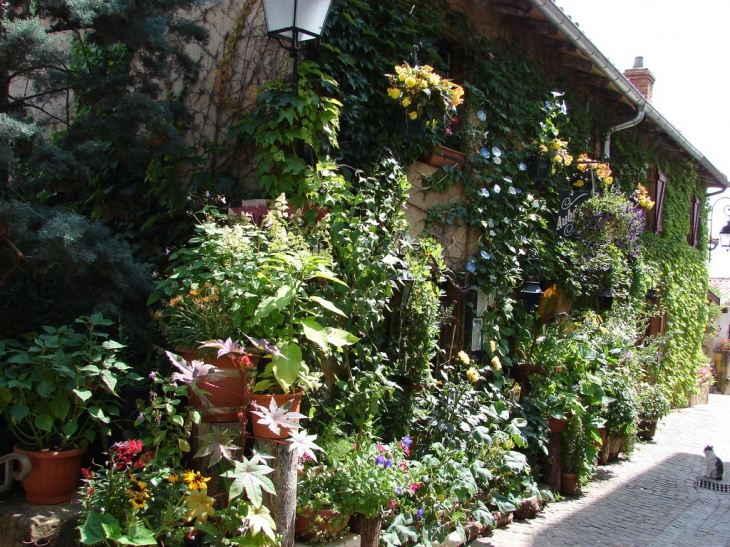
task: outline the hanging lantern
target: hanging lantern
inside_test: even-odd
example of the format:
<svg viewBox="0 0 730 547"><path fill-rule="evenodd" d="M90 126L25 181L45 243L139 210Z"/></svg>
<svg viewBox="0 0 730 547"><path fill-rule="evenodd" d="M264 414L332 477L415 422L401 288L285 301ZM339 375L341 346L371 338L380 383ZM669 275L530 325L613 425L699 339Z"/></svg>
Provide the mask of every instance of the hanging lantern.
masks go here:
<svg viewBox="0 0 730 547"><path fill-rule="evenodd" d="M656 289L652 288L647 291L647 292L645 296L646 300L651 304L655 304L659 301L660 297L659 293Z"/></svg>
<svg viewBox="0 0 730 547"><path fill-rule="evenodd" d="M301 42L318 38L321 34L331 6L331 0L263 0L264 9L268 34L278 39L291 42L295 48Z"/></svg>
<svg viewBox="0 0 730 547"><path fill-rule="evenodd" d="M730 220L720 231L719 234L720 245L725 248L730 248Z"/></svg>
<svg viewBox="0 0 730 547"><path fill-rule="evenodd" d="M600 306L602 310L610 310L612 306L614 300L614 296L610 287L604 287L602 291L599 296L600 302Z"/></svg>
<svg viewBox="0 0 730 547"><path fill-rule="evenodd" d="M533 279L533 280L528 281L525 287L521 292L523 300L523 306L526 312L533 312L538 306L543 294L538 281Z"/></svg>

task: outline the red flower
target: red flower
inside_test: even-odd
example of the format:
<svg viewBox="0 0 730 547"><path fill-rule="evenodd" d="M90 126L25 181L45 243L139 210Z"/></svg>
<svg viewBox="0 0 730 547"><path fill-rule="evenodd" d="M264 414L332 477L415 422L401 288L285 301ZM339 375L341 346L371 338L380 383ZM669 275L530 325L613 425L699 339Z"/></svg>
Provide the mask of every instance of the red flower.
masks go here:
<svg viewBox="0 0 730 547"><path fill-rule="evenodd" d="M82 468L81 471L82 475L85 479L89 479L93 478L93 471L89 468Z"/></svg>

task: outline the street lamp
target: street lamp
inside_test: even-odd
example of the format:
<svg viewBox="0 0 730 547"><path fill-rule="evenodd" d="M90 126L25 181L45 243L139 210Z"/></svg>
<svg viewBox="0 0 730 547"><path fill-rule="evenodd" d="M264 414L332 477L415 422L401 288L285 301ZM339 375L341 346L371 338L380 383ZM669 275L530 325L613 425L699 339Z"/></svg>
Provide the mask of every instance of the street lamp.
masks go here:
<svg viewBox="0 0 730 547"><path fill-rule="evenodd" d="M719 237L714 238L710 237L709 244L709 250L712 251L716 249L718 245L730 251L730 220L729 220L723 228L719 232ZM713 205L710 212L710 220L709 224L710 228L710 236L712 235L714 211L719 202L726 200L730 202L730 197L720 197ZM724 215L730 219L730 211L730 205L726 205L722 208Z"/></svg>
<svg viewBox="0 0 730 547"><path fill-rule="evenodd" d="M268 35L276 39L282 47L291 53L293 57L293 93L297 94L298 70L298 53L301 43L318 38L321 34L331 7L332 0L263 0Z"/></svg>

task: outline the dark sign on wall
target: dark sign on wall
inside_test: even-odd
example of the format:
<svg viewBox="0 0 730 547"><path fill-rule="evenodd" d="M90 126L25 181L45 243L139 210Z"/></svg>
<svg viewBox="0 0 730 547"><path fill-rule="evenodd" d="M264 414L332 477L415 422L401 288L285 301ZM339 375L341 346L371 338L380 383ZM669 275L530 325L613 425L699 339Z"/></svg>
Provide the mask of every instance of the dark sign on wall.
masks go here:
<svg viewBox="0 0 730 547"><path fill-rule="evenodd" d="M558 235L565 237L570 235L575 231L574 218L575 212L579 205L591 197L591 190L559 190L560 208L558 214L557 228Z"/></svg>

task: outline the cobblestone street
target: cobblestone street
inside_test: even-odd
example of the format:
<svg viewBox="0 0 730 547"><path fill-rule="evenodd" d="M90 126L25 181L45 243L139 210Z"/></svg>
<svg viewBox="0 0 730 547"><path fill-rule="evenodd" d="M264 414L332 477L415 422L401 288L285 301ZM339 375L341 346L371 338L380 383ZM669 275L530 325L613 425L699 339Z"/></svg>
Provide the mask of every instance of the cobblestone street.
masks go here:
<svg viewBox="0 0 730 547"><path fill-rule="evenodd" d="M730 482L730 429L727 422L730 417L730 396L710 395L709 404L674 411L660 422L654 440L648 443L638 443L631 462L626 460L600 467L596 479L583 489L583 495L577 498L550 504L536 519L519 521L471 543L472 547L584 547L597 545L615 547L730 547L730 493L712 491L694 486L695 479L704 474L704 457L702 451L706 444L713 445L716 453L725 463L725 482Z"/></svg>

